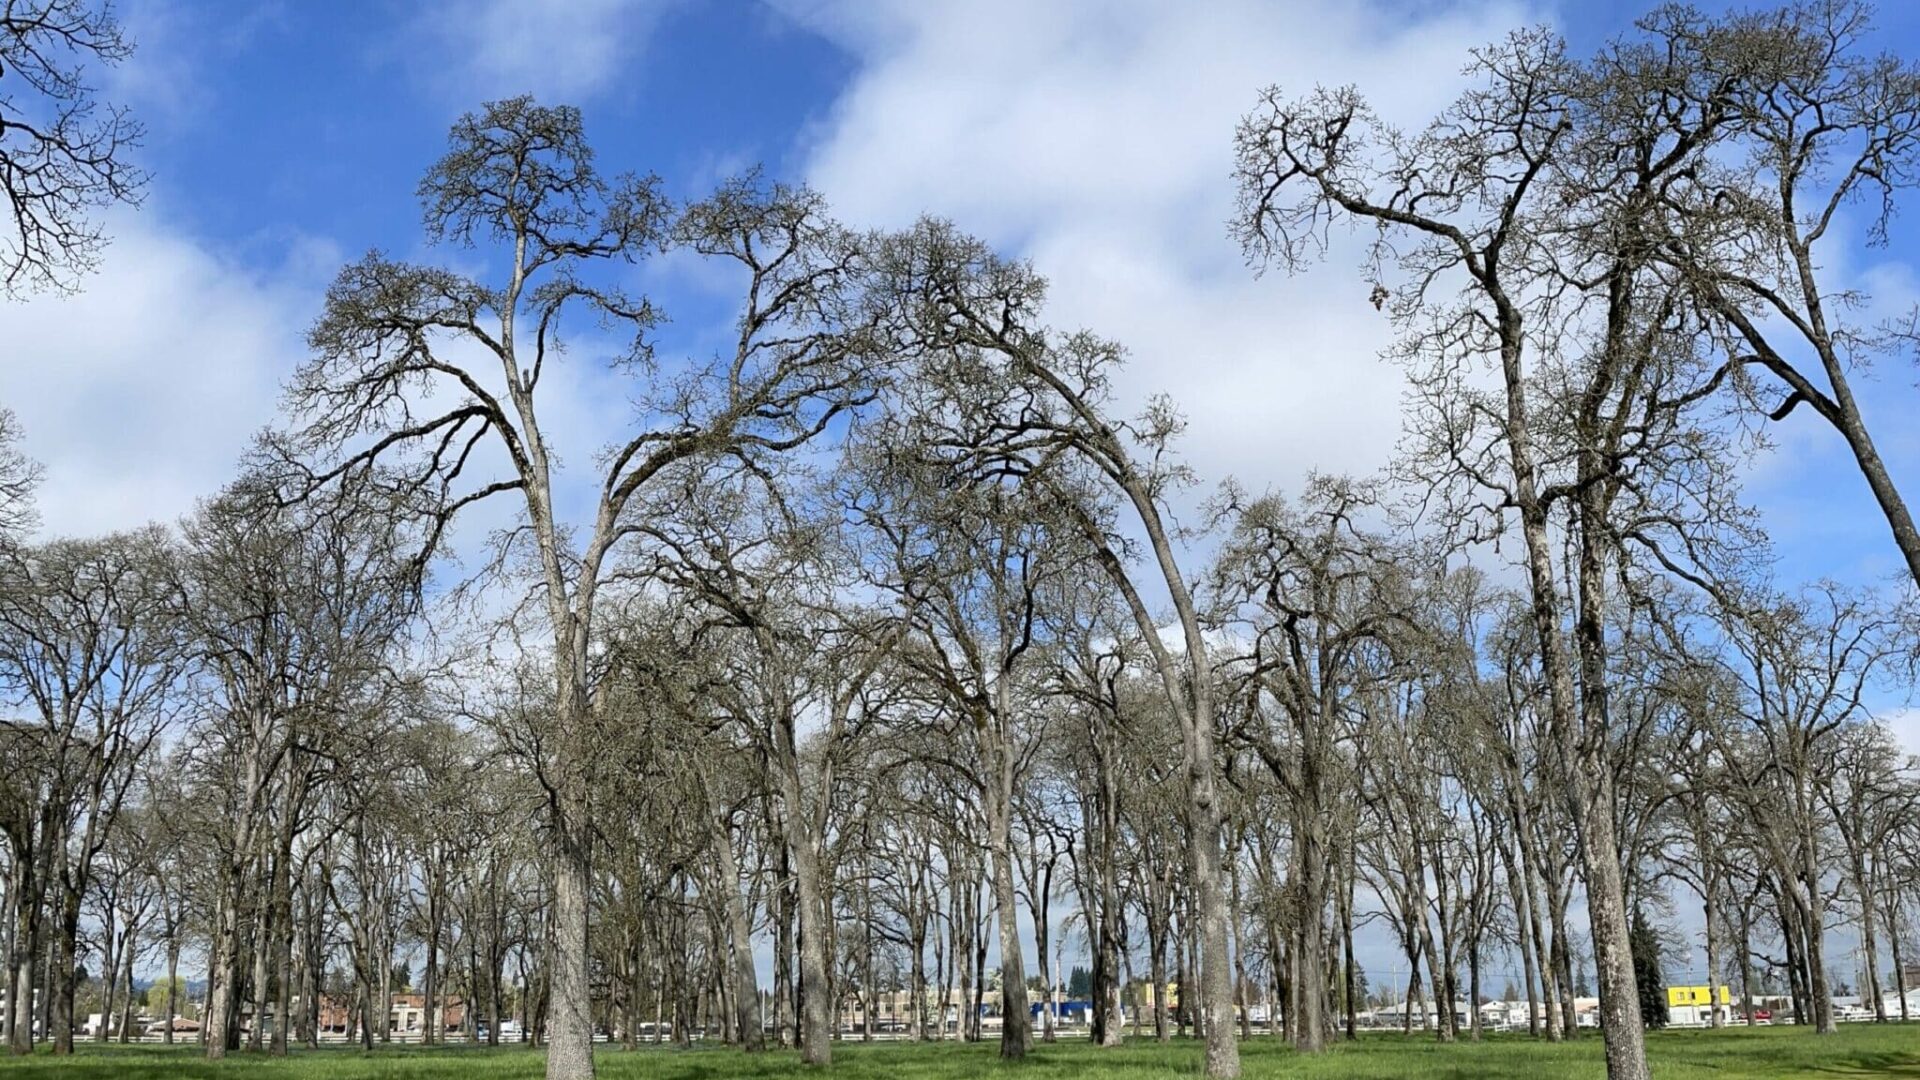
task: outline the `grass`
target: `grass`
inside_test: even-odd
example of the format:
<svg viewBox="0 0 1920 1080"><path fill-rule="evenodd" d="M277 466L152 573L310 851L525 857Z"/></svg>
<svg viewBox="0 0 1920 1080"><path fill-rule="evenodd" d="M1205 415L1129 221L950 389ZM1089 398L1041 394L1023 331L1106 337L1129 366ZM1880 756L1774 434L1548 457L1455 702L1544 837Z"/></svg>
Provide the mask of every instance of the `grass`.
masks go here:
<svg viewBox="0 0 1920 1080"><path fill-rule="evenodd" d="M222 1063L206 1063L192 1046L88 1046L71 1058L0 1059L0 1076L10 1080L175 1080L240 1077L264 1080L351 1080L368 1077L412 1080L534 1080L542 1074L542 1053L524 1048L394 1048L367 1053L349 1048L328 1048L278 1060L238 1055ZM1363 1080L1598 1080L1605 1075L1597 1036L1555 1046L1511 1036L1449 1046L1393 1034L1370 1034L1320 1057L1304 1057L1264 1036L1242 1045L1246 1077ZM1853 1025L1826 1039L1792 1028L1671 1031L1653 1034L1650 1047L1654 1075L1661 1080L1772 1080L1791 1077L1920 1078L1920 1025ZM837 1044L832 1080L955 1080L987 1075L1020 1080L1134 1080L1195 1076L1200 1064L1199 1044L1131 1041L1122 1049L1102 1051L1077 1042L1037 1046L1026 1063L999 1064L992 1045ZM600 1076L609 1080L772 1080L809 1075L790 1051L752 1057L716 1045L686 1051L646 1048L632 1053L604 1048L598 1056Z"/></svg>

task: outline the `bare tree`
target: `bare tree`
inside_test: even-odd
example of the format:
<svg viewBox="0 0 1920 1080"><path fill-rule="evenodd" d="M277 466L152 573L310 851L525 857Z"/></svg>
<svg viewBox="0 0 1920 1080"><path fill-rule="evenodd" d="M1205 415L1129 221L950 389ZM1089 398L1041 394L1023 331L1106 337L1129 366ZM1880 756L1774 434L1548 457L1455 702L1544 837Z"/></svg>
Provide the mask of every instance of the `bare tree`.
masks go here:
<svg viewBox="0 0 1920 1080"><path fill-rule="evenodd" d="M1912 351L1920 325L1913 317L1884 322L1862 312L1871 298L1841 281L1839 246L1851 240L1883 245L1901 201L1920 181L1920 63L1871 50L1872 6L1862 0L1795 0L1774 10L1734 13L1715 19L1675 14L1652 24L1655 48L1671 43L1685 62L1684 77L1713 94L1713 106L1723 117L1713 153L1678 182L1657 189L1658 212L1648 233L1649 253L1675 267L1684 285L1714 317L1737 376L1731 383L1759 413L1780 422L1804 404L1841 436L1884 516L1911 575L1920 584L1920 531L1867 426L1856 385L1873 358ZM1849 228L1850 207L1866 207L1865 220Z"/></svg>
<svg viewBox="0 0 1920 1080"><path fill-rule="evenodd" d="M854 237L825 220L817 196L749 178L728 183L706 200L676 211L651 178L604 179L594 167L578 111L519 98L491 104L455 124L447 153L419 186L430 240L489 244L502 265L498 284L373 255L343 270L310 337L315 356L296 376L287 404L296 425L286 447L314 465L305 486L326 484L386 460L435 508L429 551L458 512L497 495L516 499L518 523L497 537L494 566L525 558L552 644L556 724L545 769L554 842L554 1023L547 1075L558 1080L592 1075L587 913L591 865L590 727L595 606L617 547L643 525L630 516L637 495L677 462L723 454L749 461L798 447L866 397L864 313L856 297L860 251ZM562 318L581 308L632 334L630 346L607 366L627 379L637 415L632 430L605 452L584 527L570 528L539 400L549 362L558 361ZM603 267L639 259L665 247L735 266L746 278L736 342L721 356L670 364L656 354L649 332L660 315L648 302L595 282Z"/></svg>
<svg viewBox="0 0 1920 1080"><path fill-rule="evenodd" d="M1044 485L972 485L954 490L938 455L920 456L927 432L909 416L900 423L877 425L883 432L854 453L853 508L877 551L874 583L897 598L913 640L900 653L902 663L943 701L945 711L959 721L959 737L974 750L975 760L959 770L978 788L998 927L1002 1001L1001 1056L1008 1059L1024 1058L1032 1037L1024 951L1018 931L1017 890L1022 871L1014 833L1040 732L1038 720L1022 723L1041 694L1037 647L1051 636L1049 602L1082 554L1078 527L1050 510L1056 501ZM1041 972L1046 966L1044 898L1033 895Z"/></svg>
<svg viewBox="0 0 1920 1080"><path fill-rule="evenodd" d="M1117 422L1106 414L1109 372L1121 360L1118 346L1088 334L1053 335L1041 319L1045 283L1027 266L1001 259L983 245L938 222L925 222L887 247L884 271L905 303L899 330L907 350L927 361L914 375L926 398L911 406L936 419L932 443L956 474L977 481L1003 476L1023 476L1052 493L1057 507L1072 518L1095 560L1113 579L1137 625L1182 736L1181 755L1186 790L1187 864L1194 890L1200 986L1197 1016L1207 1041L1206 1074L1215 1078L1238 1077L1241 1063L1232 1021L1234 999L1210 652L1193 592L1182 567L1165 506L1166 497L1187 475L1168 455L1182 424L1170 403L1159 399L1135 422ZM1171 600L1181 631L1181 648L1167 647L1105 512L1101 491L1123 504L1146 535L1154 569Z"/></svg>
<svg viewBox="0 0 1920 1080"><path fill-rule="evenodd" d="M1070 583L1058 603L1057 629L1065 643L1055 654L1054 691L1069 712L1078 714L1080 731L1059 737L1057 768L1079 804L1081 820L1076 839L1067 852L1092 957L1090 976L1091 1037L1097 1046L1119 1046L1123 1040L1121 958L1125 936L1121 890L1122 868L1120 745L1121 685L1131 676L1129 657L1136 654L1129 637L1131 617L1121 609L1113 587L1101 576Z"/></svg>
<svg viewBox="0 0 1920 1080"><path fill-rule="evenodd" d="M1888 862L1887 851L1898 833L1912 821L1916 795L1911 774L1903 771L1903 756L1891 733L1880 724L1864 723L1841 728L1822 795L1846 854L1846 871L1860 929L1866 981L1863 991L1879 1023L1889 1020L1881 975L1881 937L1891 926L1881 920L1878 906Z"/></svg>
<svg viewBox="0 0 1920 1080"><path fill-rule="evenodd" d="M1826 963L1827 877L1823 855L1829 847L1822 804L1837 765L1843 732L1864 718L1867 691L1895 654L1890 614L1876 602L1828 583L1798 596L1725 597L1721 612L1727 650L1719 661L1742 689L1733 712L1708 729L1725 766L1730 797L1738 799L1753 826L1752 835L1770 870L1782 907L1789 954L1799 958L1813 1023L1823 1035L1836 1030Z"/></svg>
<svg viewBox="0 0 1920 1080"><path fill-rule="evenodd" d="M881 671L891 662L900 633L900 621L839 596L854 560L839 531L837 514L822 513L820 501L794 496L798 478L756 467L676 470L672 487L660 483L656 506L672 505L677 513L649 513L625 567L630 574L671 588L688 610L696 645L710 648L720 675L706 686L707 708L766 761L770 815L791 870L799 934L799 1035L805 1061L829 1064L836 997L832 993L835 921L832 917L831 817L840 797L839 778L876 715L875 698L886 693ZM808 737L807 718L814 717L818 730Z"/></svg>
<svg viewBox="0 0 1920 1080"><path fill-rule="evenodd" d="M752 938L755 881L750 862L756 837L756 804L766 797L768 777L756 742L739 728L711 688L728 674L715 652L690 634L676 606L646 598L624 606L610 621L611 687L623 712L634 715L627 731L610 733L628 752L619 775L611 778L609 795L629 806L628 819L648 822L650 828L629 830L627 841L647 851L628 853L624 862L660 864L670 852L691 846L697 854L674 856L679 862L704 862L699 887L717 936L724 938L728 1038L750 1053L766 1049ZM677 844L656 833L682 832ZM635 956L630 960L636 974L641 965Z"/></svg>
<svg viewBox="0 0 1920 1080"><path fill-rule="evenodd" d="M1552 737L1571 786L1599 980L1610 1077L1643 1078L1647 1070L1629 949L1611 750L1613 730L1608 627L1627 542L1646 547L1674 571L1723 556L1715 541L1741 517L1730 504L1730 469L1715 433L1688 414L1727 377L1703 347L1706 337L1669 271L1651 252L1661 192L1683 181L1728 120L1723 102L1696 78L1700 45L1682 32L1653 42L1614 43L1586 64L1569 59L1562 42L1546 31L1524 31L1476 54L1470 72L1478 82L1416 136L1385 127L1350 88L1289 101L1271 89L1237 132L1242 206L1234 229L1251 256L1297 269L1322 248L1330 221L1348 217L1379 229L1368 263L1375 298L1407 332L1398 348L1413 374L1411 471L1429 484L1445 523L1470 541L1499 535L1511 518L1520 525ZM1564 591L1556 575L1554 534L1563 519L1578 565ZM1488 391L1469 372L1484 362L1499 374L1498 389Z"/></svg>
<svg viewBox="0 0 1920 1080"><path fill-rule="evenodd" d="M143 131L124 108L98 102L89 67L118 64L133 53L108 0L14 0L0 10L0 131L0 192L4 192L9 214L0 235L0 291L12 296L41 287L70 288L75 274L93 269L106 239L91 213L113 203L136 203L146 176L128 160Z"/></svg>
<svg viewBox="0 0 1920 1080"><path fill-rule="evenodd" d="M21 949L44 941L50 945L51 980L46 1029L57 1053L71 1053L76 954L82 902L91 888L93 868L138 776L139 761L175 717L185 656L172 550L158 529L89 541L63 540L23 550L9 559L0 593L0 686L31 706L36 719L9 733L17 782L36 797L30 818L8 823L17 852L31 867L15 900L18 923L14 958L15 1052L30 1048L32 1022L18 1016L31 1003L33 956ZM38 907L48 903L51 934L42 938Z"/></svg>
<svg viewBox="0 0 1920 1080"><path fill-rule="evenodd" d="M252 985L257 1011L265 1011L269 963L278 969L283 995L292 942L292 887L297 879L295 841L311 823L311 800L321 772L356 740L372 741L392 727L401 681L392 677L391 663L416 610L417 566L407 558L413 538L389 491L368 486L326 506L281 507L257 481L249 479L208 503L184 528L189 552L183 576L195 649L201 670L203 723L195 731L194 752L225 808L208 838L220 855L206 1032L208 1056L218 1058L237 1046L241 984ZM245 957L253 958L251 977L242 972ZM283 1025L275 1049L285 1052Z"/></svg>
<svg viewBox="0 0 1920 1080"><path fill-rule="evenodd" d="M1383 538L1365 532L1359 521L1372 498L1363 485L1321 478L1297 510L1273 495L1231 509L1233 531L1216 561L1212 582L1222 617L1233 619L1252 650L1233 673L1244 685L1245 719L1233 728L1279 784L1289 809L1295 866L1292 955L1299 974L1291 1024L1295 1047L1306 1052L1324 1051L1329 1024L1324 991L1331 969L1326 946L1339 785L1347 773L1335 750L1371 683L1381 676L1378 645L1409 620L1410 599L1401 557Z"/></svg>
<svg viewBox="0 0 1920 1080"><path fill-rule="evenodd" d="M16 543L37 523L32 497L42 474L39 465L23 453L19 446L22 436L20 425L11 409L0 408L0 548Z"/></svg>

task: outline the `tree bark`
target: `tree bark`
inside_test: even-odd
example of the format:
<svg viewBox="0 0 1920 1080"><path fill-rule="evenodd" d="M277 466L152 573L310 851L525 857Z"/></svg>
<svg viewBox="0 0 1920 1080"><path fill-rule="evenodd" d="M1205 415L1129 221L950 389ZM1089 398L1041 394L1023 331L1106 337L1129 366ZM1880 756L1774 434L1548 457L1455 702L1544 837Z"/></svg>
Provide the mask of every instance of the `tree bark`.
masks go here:
<svg viewBox="0 0 1920 1080"><path fill-rule="evenodd" d="M751 941L751 919L741 892L742 885L729 827L724 815L716 819L713 841L719 877L724 896L730 952L735 1024L738 1028L740 1044L745 1051L755 1053L765 1050L765 1041Z"/></svg>
<svg viewBox="0 0 1920 1080"><path fill-rule="evenodd" d="M999 1053L1003 1060L1023 1060L1031 1044L1031 1018L1022 947L1017 922L1018 911L1011 839L1011 805L1014 765L1010 748L1002 745L991 757L997 793L988 799L990 866L997 919L1001 969L1001 995L1002 1027Z"/></svg>

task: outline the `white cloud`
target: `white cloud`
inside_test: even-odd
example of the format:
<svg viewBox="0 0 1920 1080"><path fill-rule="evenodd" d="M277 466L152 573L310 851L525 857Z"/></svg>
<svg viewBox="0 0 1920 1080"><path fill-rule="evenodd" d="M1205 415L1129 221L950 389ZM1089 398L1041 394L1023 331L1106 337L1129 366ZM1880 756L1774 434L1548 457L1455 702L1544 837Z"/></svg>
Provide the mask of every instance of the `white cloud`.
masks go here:
<svg viewBox="0 0 1920 1080"><path fill-rule="evenodd" d="M492 100L529 92L546 102L577 101L604 90L641 49L672 0L486 0L473 4L448 4L428 9L418 21L411 48L399 58L410 72L425 72L467 105L476 96Z"/></svg>
<svg viewBox="0 0 1920 1080"><path fill-rule="evenodd" d="M1920 708L1903 707L1883 711L1878 717L1879 721L1884 724L1909 754L1920 757Z"/></svg>
<svg viewBox="0 0 1920 1080"><path fill-rule="evenodd" d="M1366 472L1385 463L1398 432L1401 372L1376 357L1391 335L1353 270L1355 250L1335 248L1323 270L1298 277L1254 277L1225 233L1233 202L1231 144L1234 125L1265 84L1303 93L1318 84L1357 83L1388 118L1418 124L1453 93L1469 48L1497 38L1531 17L1514 3L1495 3L1410 18L1404 5L1321 6L1294 0L1193 5L1094 2L1031 4L1009 1L963 5L828 4L792 12L852 50L863 65L809 141L809 176L845 217L866 224L902 224L924 211L951 217L963 228L1031 258L1052 281L1052 315L1061 324L1086 326L1127 343L1133 358L1118 388L1129 406L1155 391L1171 392L1192 421L1185 452L1209 482L1233 473L1254 486L1296 484L1308 470Z"/></svg>
<svg viewBox="0 0 1920 1080"><path fill-rule="evenodd" d="M0 305L0 340L6 343L0 370L0 396L23 422L25 449L47 467L39 498L43 535L87 534L177 518L229 479L252 434L272 419L281 381L305 351L301 341L325 278L310 278L311 245L295 245L292 276L264 277L230 263L171 230L153 213L122 213L106 222L112 239L99 273L84 279L80 293Z"/></svg>

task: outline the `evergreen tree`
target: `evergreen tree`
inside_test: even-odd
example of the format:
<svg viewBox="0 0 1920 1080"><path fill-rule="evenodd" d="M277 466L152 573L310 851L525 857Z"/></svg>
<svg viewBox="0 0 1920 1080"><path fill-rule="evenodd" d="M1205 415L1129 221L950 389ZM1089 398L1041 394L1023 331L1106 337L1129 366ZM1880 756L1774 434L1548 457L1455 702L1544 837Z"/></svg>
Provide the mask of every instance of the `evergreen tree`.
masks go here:
<svg viewBox="0 0 1920 1080"><path fill-rule="evenodd" d="M1648 1028L1663 1028L1667 1024L1668 1012L1660 956L1660 943L1657 935L1647 920L1643 909L1635 907L1630 933L1630 944L1634 971L1643 1022Z"/></svg>
<svg viewBox="0 0 1920 1080"><path fill-rule="evenodd" d="M1071 969L1068 977L1066 991L1068 998L1075 1000L1088 1000L1091 995L1091 973L1089 969L1083 966L1076 966Z"/></svg>

